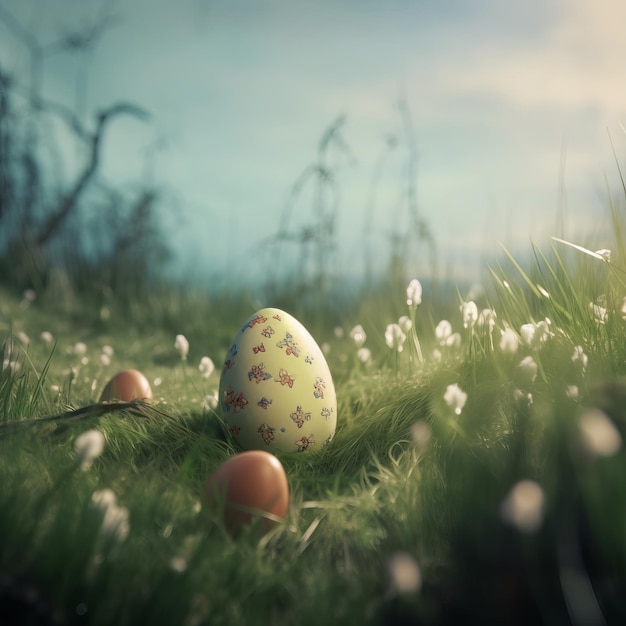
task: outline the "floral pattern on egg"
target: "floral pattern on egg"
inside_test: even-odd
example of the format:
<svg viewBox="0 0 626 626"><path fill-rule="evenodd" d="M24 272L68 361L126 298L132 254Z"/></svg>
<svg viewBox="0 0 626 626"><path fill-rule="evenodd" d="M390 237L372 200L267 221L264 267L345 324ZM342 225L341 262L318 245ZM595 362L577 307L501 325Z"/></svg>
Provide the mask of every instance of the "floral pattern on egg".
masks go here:
<svg viewBox="0 0 626 626"><path fill-rule="evenodd" d="M305 413L300 405L298 405L296 411L290 414L290 418L295 422L299 429L302 427L305 421L311 421L311 413L309 412Z"/></svg>
<svg viewBox="0 0 626 626"><path fill-rule="evenodd" d="M315 444L315 439L312 434L307 437L304 436L299 440L295 442L298 447L298 452L302 452L306 450L311 446Z"/></svg>
<svg viewBox="0 0 626 626"><path fill-rule="evenodd" d="M321 349L303 325L286 312L272 308L265 308L252 315L237 333L225 358L220 383L219 398L226 427L243 449L264 449L273 452L309 452L327 445L333 438L336 427L336 396L331 374Z"/></svg>
<svg viewBox="0 0 626 626"><path fill-rule="evenodd" d="M251 367L251 371L248 372L248 376L249 380L253 380L257 384L265 380L271 379L272 375L264 370L264 366L263 362L258 364L253 364Z"/></svg>

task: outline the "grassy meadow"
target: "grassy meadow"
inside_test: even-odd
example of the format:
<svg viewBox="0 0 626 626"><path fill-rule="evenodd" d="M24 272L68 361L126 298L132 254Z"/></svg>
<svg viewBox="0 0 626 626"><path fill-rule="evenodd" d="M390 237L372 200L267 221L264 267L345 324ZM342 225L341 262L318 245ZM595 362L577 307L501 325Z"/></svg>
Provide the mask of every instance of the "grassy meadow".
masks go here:
<svg viewBox="0 0 626 626"><path fill-rule="evenodd" d="M618 232L612 253L577 249L555 240L547 249L533 248L532 264L494 266L485 292L436 298L425 283L420 299L417 283L364 292L359 300L322 317L287 301L279 305L303 322L325 351L338 395L338 425L334 441L316 454L283 454L291 495L288 518L265 533L256 522L235 539L203 498L203 482L222 462L239 452L222 427L216 396L222 364L232 338L251 312L274 303L164 289L142 294L122 308L93 296L62 298L45 293L0 290L0 612L2 624L212 624L622 624L626 618L626 453L622 445L626 429L626 257ZM152 384L153 404L98 405L103 386L118 370L139 368ZM90 458L77 445L78 437L95 429L104 435L104 448ZM190 342L187 356L174 347L179 333ZM198 366L207 355L216 368L208 377Z"/></svg>

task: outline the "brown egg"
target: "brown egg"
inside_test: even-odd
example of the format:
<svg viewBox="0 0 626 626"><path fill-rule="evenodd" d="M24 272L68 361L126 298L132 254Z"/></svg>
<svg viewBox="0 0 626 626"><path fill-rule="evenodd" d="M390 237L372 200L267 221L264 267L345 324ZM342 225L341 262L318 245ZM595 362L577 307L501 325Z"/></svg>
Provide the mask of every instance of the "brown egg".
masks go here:
<svg viewBox="0 0 626 626"><path fill-rule="evenodd" d="M152 400L152 391L149 383L145 376L137 370L133 369L121 371L107 383L100 397L100 402L121 401L129 402L137 399Z"/></svg>
<svg viewBox="0 0 626 626"><path fill-rule="evenodd" d="M210 505L224 504L224 521L230 532L235 535L247 524L257 517L262 517L262 529L269 530L278 519L287 517L289 501L289 488L286 474L282 465L276 456L268 452L260 450L253 450L240 453L227 460L207 479L205 486L206 497Z"/></svg>

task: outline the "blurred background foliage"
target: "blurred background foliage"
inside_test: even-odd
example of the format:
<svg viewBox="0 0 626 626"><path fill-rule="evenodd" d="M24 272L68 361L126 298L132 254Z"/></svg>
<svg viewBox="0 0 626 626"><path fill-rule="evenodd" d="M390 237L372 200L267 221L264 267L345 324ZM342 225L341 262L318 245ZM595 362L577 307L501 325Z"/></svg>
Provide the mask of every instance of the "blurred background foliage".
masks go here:
<svg viewBox="0 0 626 626"><path fill-rule="evenodd" d="M23 45L30 61L30 75L14 76L0 63L0 283L19 293L31 288L52 306L70 306L78 298L92 302L98 317L113 307L130 314L138 297L155 301L155 316L166 305L173 287L183 299L193 291L228 299L267 301L301 315L305 310L314 318L334 319L364 292L383 302L402 290L418 257L424 260L435 285L438 272L435 241L417 204L417 149L407 102L397 105L401 131L383 146L376 169L379 174L388 156L401 151L403 164L399 177L399 201L390 214L388 238L392 245L389 259L381 259L378 251L372 248L371 215L376 199L376 171L372 179L363 224L363 277L357 281L346 280L337 264L338 236L337 221L341 208L341 166L355 158L344 135L345 115L337 116L321 134L315 155L290 189L275 235L259 244L261 257L272 261L260 289L252 293L243 279L244 272L193 285L179 279L173 284L169 270L175 259L163 215L172 208L163 204L164 191L150 175L149 154L146 158L146 175L129 188L119 190L101 176L102 150L111 127L125 117L137 124L150 124L149 103L114 101L106 108L87 115L74 108L46 98L43 87L45 59L52 54L87 55L111 27L111 19L103 16L88 27L83 25L45 47L4 8L0 6L0 18ZM63 164L58 125L70 132L79 147L75 174L69 177ZM76 103L84 101L84 94L76 93Z"/></svg>

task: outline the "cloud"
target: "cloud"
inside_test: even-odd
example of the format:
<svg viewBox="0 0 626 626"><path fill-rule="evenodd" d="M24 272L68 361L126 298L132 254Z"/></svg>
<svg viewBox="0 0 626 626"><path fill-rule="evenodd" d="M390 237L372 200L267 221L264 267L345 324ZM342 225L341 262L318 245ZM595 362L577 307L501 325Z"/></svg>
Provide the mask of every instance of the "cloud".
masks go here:
<svg viewBox="0 0 626 626"><path fill-rule="evenodd" d="M558 3L558 16L543 37L536 39L524 39L507 43L498 38L488 38L474 46L460 64L446 68L442 77L446 90L452 95L476 95L493 97L514 106L539 107L553 109L598 109L609 115L623 114L626 108L626 91L623 87L623 78L626 67L626 40L623 36L623 24L626 19L626 4L613 0L602 0L592 3L579 0Z"/></svg>

